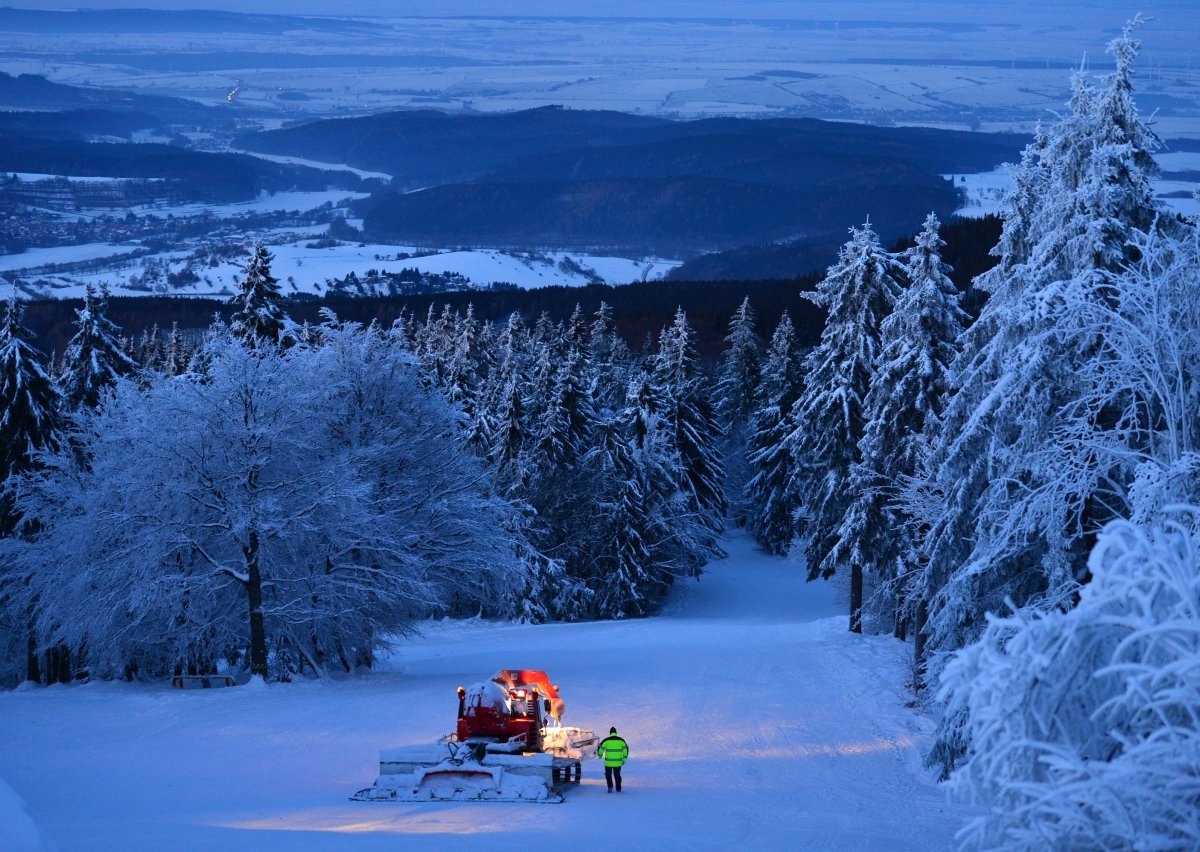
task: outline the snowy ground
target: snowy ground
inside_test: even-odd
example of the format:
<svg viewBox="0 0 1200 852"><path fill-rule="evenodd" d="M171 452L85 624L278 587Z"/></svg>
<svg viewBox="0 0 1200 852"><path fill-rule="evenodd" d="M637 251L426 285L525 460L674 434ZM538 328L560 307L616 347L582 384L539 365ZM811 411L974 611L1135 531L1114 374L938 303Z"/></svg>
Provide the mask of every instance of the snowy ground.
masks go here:
<svg viewBox="0 0 1200 852"><path fill-rule="evenodd" d="M94 684L0 693L0 717L10 735L0 738L0 770L49 841L63 849L323 849L526 849L536 836L570 849L805 849L924 850L948 848L967 811L950 803L918 767L930 723L904 706L902 646L887 637L852 637L828 584L805 584L794 564L760 555L742 534L728 536L729 558L713 565L701 581L679 587L663 617L639 621L535 626L436 622L418 639L407 641L373 674L337 683L175 692L162 685ZM619 728L632 747L623 794L608 797L597 762L585 763L584 780L561 805L351 803L345 798L374 779L379 748L435 740L454 722L454 687L513 666L545 668L563 689L569 725Z"/></svg>
<svg viewBox="0 0 1200 852"><path fill-rule="evenodd" d="M286 294L323 295L332 281L353 273L361 279L371 270L389 274L409 267L425 273L462 275L474 287L485 288L497 283L529 288L555 285L580 286L599 281L615 285L663 278L682 261L658 258L627 258L572 252L519 252L484 249L442 250L438 248L352 243L313 249L312 243L327 235L327 224L295 228L244 228L238 238L248 249L256 240L264 240L276 258L273 270ZM96 243L30 249L18 254L0 255L0 278L23 280L22 293L31 298L81 298L86 285L108 285L115 296L159 295L210 296L233 293L244 276L245 258L197 263L188 260L196 249L229 243L226 235L182 241L175 250L134 257L140 243ZM235 220L242 214L317 210L327 205L344 211L349 202L366 194L331 189L323 192L263 193L253 201L225 204L188 204L130 207L135 214L160 218L207 214L218 220ZM194 271L200 280L181 288L168 288L165 275L187 269ZM113 211L84 211L59 216L85 218ZM148 266L159 270L156 280L145 280ZM423 253L424 257L398 258L400 254ZM351 226L361 227L361 220L349 219ZM74 264L65 271L53 267Z"/></svg>
<svg viewBox="0 0 1200 852"><path fill-rule="evenodd" d="M427 273L458 273L478 288L501 282L527 289L552 285L583 286L596 280L615 285L662 278L681 263L674 260L601 257L563 252L528 253L481 249L439 252L418 257L403 258L398 255L419 251L411 246L349 243L315 249L311 244L325 230L323 225L307 235L292 233L289 242L280 244L267 240L275 259L271 267L285 294L324 295L331 279L342 279L350 273L362 278L371 270L396 273L408 267ZM164 263L163 271L177 272L188 266L189 251L164 252L131 260L124 258L137 247L96 244L30 250L20 255L0 256L0 273L8 272L39 281L25 286L25 294L41 298L81 298L86 285L107 285L115 296L138 296L166 294L189 296L222 296L235 292L244 276L245 263L253 237L246 236L247 256L195 267L200 281L179 289L167 289L164 278L146 290L146 285L130 286L129 277L141 278L148 263ZM87 271L51 272L39 268L47 264L75 262L96 259ZM112 254L112 262L99 262Z"/></svg>
<svg viewBox="0 0 1200 852"><path fill-rule="evenodd" d="M954 214L965 217L978 217L998 212L1005 195L1012 186L1011 173L1007 166L985 173L942 175L954 182L955 186L965 192L965 200ZM1200 186L1197 182L1157 179L1152 182L1153 189L1165 208L1183 215L1195 217L1200 216L1200 201L1192 195ZM1190 153L1160 154L1155 157L1163 171L1193 169L1200 170L1200 154Z"/></svg>

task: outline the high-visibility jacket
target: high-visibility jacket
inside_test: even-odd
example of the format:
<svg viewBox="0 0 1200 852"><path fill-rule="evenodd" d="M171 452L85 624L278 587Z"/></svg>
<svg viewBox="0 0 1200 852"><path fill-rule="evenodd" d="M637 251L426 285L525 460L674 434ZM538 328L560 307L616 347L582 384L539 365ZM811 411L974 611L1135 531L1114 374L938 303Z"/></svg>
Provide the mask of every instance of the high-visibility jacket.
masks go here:
<svg viewBox="0 0 1200 852"><path fill-rule="evenodd" d="M629 749L625 740L618 735L609 735L598 745L597 755L602 758L606 767L622 767L629 757Z"/></svg>

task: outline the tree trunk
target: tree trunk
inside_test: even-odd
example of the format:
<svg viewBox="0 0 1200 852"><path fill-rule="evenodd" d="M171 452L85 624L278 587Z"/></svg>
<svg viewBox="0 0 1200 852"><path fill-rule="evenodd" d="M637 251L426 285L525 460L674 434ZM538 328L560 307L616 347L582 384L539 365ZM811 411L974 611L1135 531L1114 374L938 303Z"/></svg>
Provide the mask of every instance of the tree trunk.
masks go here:
<svg viewBox="0 0 1200 852"><path fill-rule="evenodd" d="M41 683L41 670L37 648L36 640L31 632L28 639L27 654L27 672L26 679L34 683Z"/></svg>
<svg viewBox="0 0 1200 852"><path fill-rule="evenodd" d="M914 657L917 670L919 674L917 680L917 690L924 688L924 675L926 636L925 628L927 623L928 615L927 601L923 596L918 603L914 628Z"/></svg>
<svg viewBox="0 0 1200 852"><path fill-rule="evenodd" d="M853 564L851 571L850 608L850 632L862 634L862 627L861 623L863 596L863 575L862 566L858 564Z"/></svg>
<svg viewBox="0 0 1200 852"><path fill-rule="evenodd" d="M907 594L898 594L893 604L894 620L893 631L894 637L902 641L906 641L908 633L909 623L910 620L907 615L909 600Z"/></svg>
<svg viewBox="0 0 1200 852"><path fill-rule="evenodd" d="M262 609L262 580L259 568L259 539L257 531L252 529L249 534L249 544L243 549L244 553L247 577L246 587L248 597L250 644L249 653L251 674L260 676L266 679L268 672L267 650L264 621Z"/></svg>

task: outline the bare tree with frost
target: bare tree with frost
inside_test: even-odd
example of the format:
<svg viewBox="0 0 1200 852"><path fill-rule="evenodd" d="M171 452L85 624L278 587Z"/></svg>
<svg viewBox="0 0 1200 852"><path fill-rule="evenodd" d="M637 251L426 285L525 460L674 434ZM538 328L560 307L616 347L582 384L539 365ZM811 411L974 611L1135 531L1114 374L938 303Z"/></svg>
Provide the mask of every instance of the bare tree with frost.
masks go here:
<svg viewBox="0 0 1200 852"><path fill-rule="evenodd" d="M117 675L135 662L144 673L161 673L180 663L236 654L255 675L285 676L296 660L315 669L369 663L372 650L415 618L438 612L511 609L503 602L526 580L511 506L491 494L490 479L457 437L454 415L437 393L422 387L415 365L378 333L332 323L322 328L323 346L279 351L252 350L235 337L210 341L212 352L203 380L187 376L161 380L144 392L131 382L119 382L106 407L80 416L76 435L89 461L85 468L74 451L44 455L45 470L24 477L17 492L20 510L45 519L45 527L27 541L6 541L6 561L36 571L29 593L38 596L37 627L40 644L87 645L94 670Z"/></svg>

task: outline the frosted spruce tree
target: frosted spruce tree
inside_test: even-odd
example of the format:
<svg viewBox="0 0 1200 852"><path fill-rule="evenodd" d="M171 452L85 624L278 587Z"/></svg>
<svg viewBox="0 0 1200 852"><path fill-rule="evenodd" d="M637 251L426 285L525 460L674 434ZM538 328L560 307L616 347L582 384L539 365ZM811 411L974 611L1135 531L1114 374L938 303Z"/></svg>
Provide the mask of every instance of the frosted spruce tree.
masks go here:
<svg viewBox="0 0 1200 852"><path fill-rule="evenodd" d="M451 336L444 361L442 385L447 399L463 413L468 444L478 449L485 448L494 428L491 418L492 413L483 399L484 387L490 369L488 348L481 344L482 327L475 319L473 305L468 305L465 313L454 317Z"/></svg>
<svg viewBox="0 0 1200 852"><path fill-rule="evenodd" d="M292 333L294 325L281 306L283 297L276 278L270 273L273 257L263 244L257 243L246 267L237 293L228 300L236 308L230 323L232 334L254 350L265 345L287 347L296 342Z"/></svg>
<svg viewBox="0 0 1200 852"><path fill-rule="evenodd" d="M755 408L756 391L760 383L761 357L755 326L754 314L747 296L730 322L729 334L724 339L729 345L721 359L714 391L714 405L723 434L721 448L725 463L726 492L729 498L732 519L737 526L745 526L747 509L742 498L745 486L750 476L747 451L751 418Z"/></svg>
<svg viewBox="0 0 1200 852"><path fill-rule="evenodd" d="M62 370L58 379L67 407L72 410L82 407L95 408L99 403L102 392L113 385L119 377L131 375L137 371L138 365L120 344L120 330L107 316L107 292L102 290L98 297L94 288L89 284L85 289L84 304L77 312L76 331L66 350Z"/></svg>
<svg viewBox="0 0 1200 852"><path fill-rule="evenodd" d="M607 303L601 301L589 329L588 354L592 367L593 384L590 390L595 407L600 411L615 412L622 406L628 385L631 354L628 348L617 332L612 310Z"/></svg>
<svg viewBox="0 0 1200 852"><path fill-rule="evenodd" d="M1099 463L1093 446L1061 442L1063 417L1089 389L1088 360L1105 346L1092 328L1072 326L1069 318L1086 302L1110 299L1108 286L1123 266L1137 259L1136 234L1163 224L1150 188L1156 139L1140 119L1131 96L1133 65L1138 46L1130 26L1109 47L1118 64L1099 91L1077 76L1069 114L1028 149L1016 176L1016 189L1005 210L1000 263L975 283L991 293L978 321L963 337L963 349L950 370L949 383L955 390L932 442L925 507L938 507L924 519L930 529L922 545L926 558L920 593L928 608L928 624L919 627L918 654L951 650L973 640L983 628L985 612L1001 610L1008 598L1021 605L1037 598L1049 606L1068 602L1086 569L1086 537L1123 510L1128 482L1122 472Z"/></svg>
<svg viewBox="0 0 1200 852"><path fill-rule="evenodd" d="M546 374L549 379L542 405L534 424L531 436L532 467L547 477L576 460L584 447L594 423L594 414L587 388L587 364L584 350L571 346L560 364L552 372ZM543 355L540 361L546 364L547 356Z"/></svg>
<svg viewBox="0 0 1200 852"><path fill-rule="evenodd" d="M590 474L587 480L597 487L589 498L600 546L596 551L595 577L589 584L596 592L596 611L620 617L648 614L660 598L667 576L654 559L655 538L661 519L656 517L656 489L646 464L654 449L630 442L631 413L627 408L623 416L606 421L597 428L595 444L584 459Z"/></svg>
<svg viewBox="0 0 1200 852"><path fill-rule="evenodd" d="M34 470L40 465L39 453L56 451L62 445L64 424L61 395L42 362L42 354L31 345L32 333L22 325L23 306L17 299L15 287L7 304L3 323L0 327L0 537L35 533L39 522L36 515L30 515L15 502L19 477ZM0 685L14 686L21 680L41 682L44 674L54 676L53 665L43 665L31 625L34 601L18 597L17 592L28 587L30 573L13 564L0 561Z"/></svg>
<svg viewBox="0 0 1200 852"><path fill-rule="evenodd" d="M959 294L940 255L939 221L930 213L913 247L902 254L906 285L881 328L879 365L871 378L864 406L865 428L858 447L860 460L851 468L850 487L853 499L838 530L837 542L827 557L825 571L852 570L857 565L883 587L885 617L892 617L896 635L903 639L907 631L907 586L912 565L918 564L911 520L894 504L902 484L922 472L927 453L927 435L934 434L947 392L946 375L967 318L959 306Z"/></svg>
<svg viewBox="0 0 1200 852"><path fill-rule="evenodd" d="M0 328L0 482L6 481L9 476L26 472L36 466L38 452L54 450L60 444L62 428L61 394L42 363L43 356L31 343L32 333L22 325L23 305L17 300L15 288L6 306L4 321ZM4 532L11 531L14 516L4 511Z"/></svg>
<svg viewBox="0 0 1200 852"><path fill-rule="evenodd" d="M794 404L802 392L803 376L803 359L789 315L785 310L771 339L762 368L761 381L756 394L756 408L751 418L747 453L750 477L745 487L744 502L747 514L747 527L760 547L769 554L786 555L793 537L795 502L790 490L794 467L787 440L789 417Z"/></svg>
<svg viewBox="0 0 1200 852"><path fill-rule="evenodd" d="M696 517L697 527L708 531L706 549L714 555L721 552L717 539L724 528L728 505L723 488L723 459L719 448L720 430L699 366L694 333L683 311L678 309L672 325L662 331L651 375L664 405L658 413L670 450L678 456L680 488Z"/></svg>
<svg viewBox="0 0 1200 852"><path fill-rule="evenodd" d="M865 403L871 379L879 364L881 326L898 296L904 271L899 261L883 249L869 224L851 230L852 238L842 247L838 262L830 268L814 293L803 295L828 311L820 344L805 360L805 387L790 416L787 442L793 457L792 491L799 503L802 520L798 534L806 544L810 579L832 576L838 566L829 557L837 545L841 521L852 501L851 480L853 466L859 461L859 444L865 429ZM862 566L851 564L850 626L853 631L861 632Z"/></svg>
<svg viewBox="0 0 1200 852"><path fill-rule="evenodd" d="M719 491L720 473L704 437L713 438L715 428L690 329L683 318L663 334L664 350L634 357L615 332L611 309L602 304L590 322L579 307L564 324L543 314L528 333L520 316L511 316L495 337L458 351L464 355L462 369L455 365L455 341L463 318L448 310L432 311L394 344L417 349L427 380L449 397L455 393L453 377L467 370L483 371L478 400L490 429L487 446L476 450L489 463L499 491L521 508L522 530L529 540L529 554L546 569L527 587L542 609L521 617L618 617L646 615L658 608L675 577L695 575L714 552L724 510L711 496ZM697 484L706 489L703 505L692 489ZM681 447L689 451L690 468Z"/></svg>

